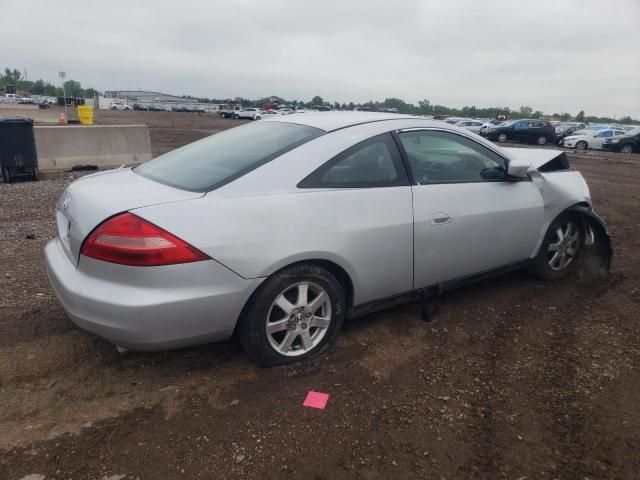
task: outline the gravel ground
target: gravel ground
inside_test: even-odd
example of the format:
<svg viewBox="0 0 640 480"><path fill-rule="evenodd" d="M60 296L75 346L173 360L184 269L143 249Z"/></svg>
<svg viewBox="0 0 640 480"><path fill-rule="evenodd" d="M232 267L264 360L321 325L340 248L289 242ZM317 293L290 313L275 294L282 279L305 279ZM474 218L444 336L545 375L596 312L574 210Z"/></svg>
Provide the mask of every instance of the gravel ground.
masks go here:
<svg viewBox="0 0 640 480"><path fill-rule="evenodd" d="M238 478L381 479L398 478L461 479L636 479L640 468L640 354L638 317L640 300L640 157L588 152L571 159L591 185L595 207L610 224L616 254L612 273L604 275L585 267L576 275L557 282L541 282L519 271L445 294L435 324L421 321L417 304L408 304L346 323L333 350L304 364L262 370L249 362L235 340L165 353L133 353L121 357L110 344L76 328L64 314L48 284L41 254L45 242L55 235L54 207L57 197L72 178L0 186L0 479L20 479L32 473L51 479L129 479ZM236 123L207 116L134 112L100 112L99 122L149 122L156 154ZM309 389L330 393L329 405L323 412L300 406Z"/></svg>

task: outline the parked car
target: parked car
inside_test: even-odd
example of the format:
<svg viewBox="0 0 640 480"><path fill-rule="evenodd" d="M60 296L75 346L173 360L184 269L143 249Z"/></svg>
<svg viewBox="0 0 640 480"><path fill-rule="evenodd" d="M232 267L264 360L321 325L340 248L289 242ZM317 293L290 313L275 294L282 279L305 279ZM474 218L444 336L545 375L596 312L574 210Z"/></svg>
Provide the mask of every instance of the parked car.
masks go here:
<svg viewBox="0 0 640 480"><path fill-rule="evenodd" d="M640 152L640 127L638 127L633 130L627 131L622 135L617 135L606 139L602 146L605 150L621 152L622 153L629 154L635 152Z"/></svg>
<svg viewBox="0 0 640 480"><path fill-rule="evenodd" d="M454 124L459 127L464 128L474 133L479 134L480 130L484 123L481 121L469 119L464 119Z"/></svg>
<svg viewBox="0 0 640 480"><path fill-rule="evenodd" d="M19 95L10 93L7 93L0 97L4 102L13 103L17 103L24 99Z"/></svg>
<svg viewBox="0 0 640 480"><path fill-rule="evenodd" d="M45 246L47 268L53 289L73 322L125 349L160 350L226 339L236 332L250 358L265 366L299 361L326 349L334 340L344 320L502 271L528 266L542 279L559 279L574 270L586 240L594 237L605 268L610 264L611 250L605 225L592 210L588 186L579 172L570 168L565 153L559 150L502 148L457 127L416 117L387 114L337 112L278 116L221 132L140 165L86 176L70 184L57 203L58 236Z"/></svg>
<svg viewBox="0 0 640 480"><path fill-rule="evenodd" d="M279 113L284 115L288 114L292 114L296 112L293 109L289 108L281 108L277 110Z"/></svg>
<svg viewBox="0 0 640 480"><path fill-rule="evenodd" d="M261 119L262 111L260 108L247 107L234 113L234 117L237 119L248 119L257 120Z"/></svg>
<svg viewBox="0 0 640 480"><path fill-rule="evenodd" d="M115 102L115 101L110 104L110 109L113 110L130 110L133 108L129 105L121 102Z"/></svg>
<svg viewBox="0 0 640 480"><path fill-rule="evenodd" d="M562 139L559 144L564 147L569 148L574 148L577 150L581 150L594 149L598 150L603 148L603 144L606 139L614 136L615 135L622 135L626 132L621 129L605 129L600 131L592 130L583 130L584 133L580 134L572 134Z"/></svg>
<svg viewBox="0 0 640 480"><path fill-rule="evenodd" d="M483 135L489 128L493 128L498 126L505 122L504 120L500 120L492 119L494 120L489 120L484 123L483 124L480 129L480 134Z"/></svg>
<svg viewBox="0 0 640 480"><path fill-rule="evenodd" d="M484 136L491 140L496 140L501 143L509 141L516 141L530 143L535 143L542 145L555 142L555 128L548 122L534 119L532 120L516 120L508 121L496 127L490 128L484 132Z"/></svg>
<svg viewBox="0 0 640 480"><path fill-rule="evenodd" d="M449 117L443 120L444 122L452 125L456 125L459 121L466 120L465 118L457 117Z"/></svg>
<svg viewBox="0 0 640 480"><path fill-rule="evenodd" d="M266 110L262 112L262 118L266 118L274 116L277 116L284 115L277 110L270 109L272 110Z"/></svg>
<svg viewBox="0 0 640 480"><path fill-rule="evenodd" d="M148 111L152 110L153 107L150 107L142 104L134 103L133 106L133 110L140 111Z"/></svg>
<svg viewBox="0 0 640 480"><path fill-rule="evenodd" d="M218 111L219 116L223 118L234 118L235 114L236 113L241 109L240 107L236 107L234 108L224 109Z"/></svg>
<svg viewBox="0 0 640 480"><path fill-rule="evenodd" d="M566 137L573 134L583 128L584 128L584 124L561 124L555 126L555 130L556 140L559 144Z"/></svg>

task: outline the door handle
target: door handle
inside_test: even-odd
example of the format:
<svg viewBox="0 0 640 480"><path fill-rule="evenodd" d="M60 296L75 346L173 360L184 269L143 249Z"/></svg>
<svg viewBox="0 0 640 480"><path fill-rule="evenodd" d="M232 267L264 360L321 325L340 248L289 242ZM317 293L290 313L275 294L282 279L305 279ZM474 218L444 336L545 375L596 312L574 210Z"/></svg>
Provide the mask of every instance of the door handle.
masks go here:
<svg viewBox="0 0 640 480"><path fill-rule="evenodd" d="M452 219L451 215L446 213L434 213L430 215L430 220L431 224L436 225L441 225L451 223Z"/></svg>

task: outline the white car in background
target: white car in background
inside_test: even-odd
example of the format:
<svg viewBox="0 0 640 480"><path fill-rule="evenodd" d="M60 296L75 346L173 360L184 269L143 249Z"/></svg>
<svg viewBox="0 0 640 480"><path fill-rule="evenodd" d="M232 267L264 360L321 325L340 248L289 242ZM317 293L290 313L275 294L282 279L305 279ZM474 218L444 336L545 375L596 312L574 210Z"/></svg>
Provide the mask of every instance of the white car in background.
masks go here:
<svg viewBox="0 0 640 480"><path fill-rule="evenodd" d="M481 126L479 133L482 134L488 130L492 128L496 127L500 125L505 122L503 120L499 120L494 119L487 121Z"/></svg>
<svg viewBox="0 0 640 480"><path fill-rule="evenodd" d="M237 119L247 119L258 120L262 118L263 111L259 108L247 107L240 110L235 113L234 116Z"/></svg>
<svg viewBox="0 0 640 480"><path fill-rule="evenodd" d="M283 113L281 113L277 110L266 110L262 112L262 117L265 118L275 117L283 115Z"/></svg>
<svg viewBox="0 0 640 480"><path fill-rule="evenodd" d="M482 126L483 126L483 122L478 120L466 119L455 123L456 127L457 126L468 130L474 133L479 134Z"/></svg>
<svg viewBox="0 0 640 480"><path fill-rule="evenodd" d="M560 145L569 148L574 148L577 150L581 150L594 149L599 150L603 149L602 145L607 138L618 135L624 135L625 131L621 128L608 128L610 129L596 130L583 130L566 137L560 142Z"/></svg>
<svg viewBox="0 0 640 480"><path fill-rule="evenodd" d="M109 108L112 110L132 110L132 107L127 104L119 102L112 102Z"/></svg>

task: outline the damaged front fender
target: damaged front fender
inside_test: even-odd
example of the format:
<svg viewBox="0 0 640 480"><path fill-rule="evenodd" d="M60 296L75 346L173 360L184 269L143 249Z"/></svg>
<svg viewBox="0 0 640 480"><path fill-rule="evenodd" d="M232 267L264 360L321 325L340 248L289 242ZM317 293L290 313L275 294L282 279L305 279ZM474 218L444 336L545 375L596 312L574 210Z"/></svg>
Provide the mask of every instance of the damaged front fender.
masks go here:
<svg viewBox="0 0 640 480"><path fill-rule="evenodd" d="M600 267L610 272L613 253L611 241L607 226L603 219L590 208L580 205L574 205L567 210L579 213L585 223L585 230L593 233L594 245L596 252L600 258Z"/></svg>

